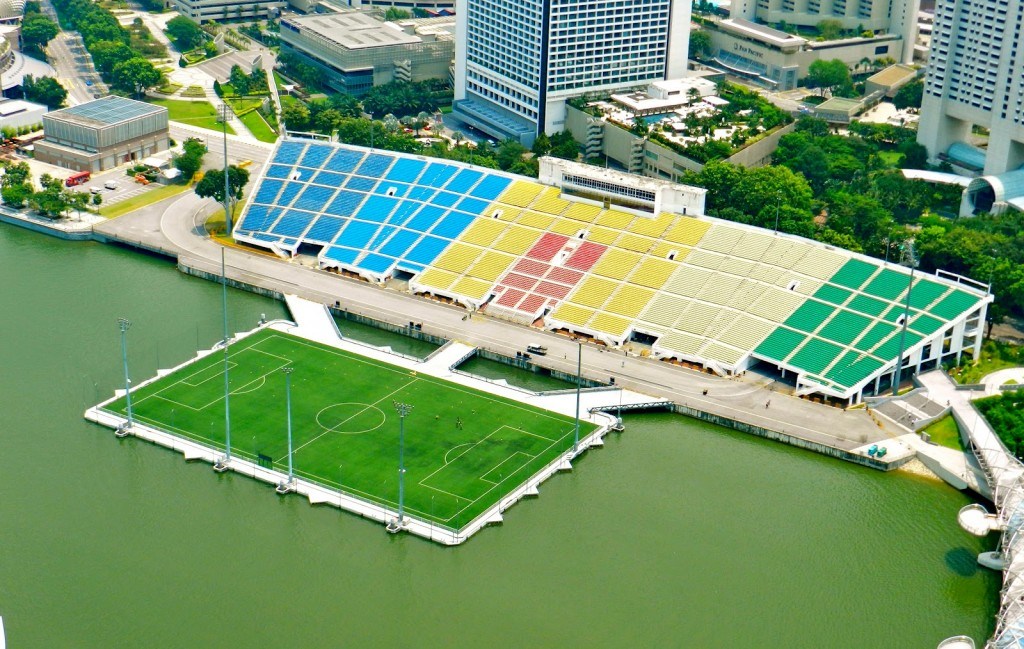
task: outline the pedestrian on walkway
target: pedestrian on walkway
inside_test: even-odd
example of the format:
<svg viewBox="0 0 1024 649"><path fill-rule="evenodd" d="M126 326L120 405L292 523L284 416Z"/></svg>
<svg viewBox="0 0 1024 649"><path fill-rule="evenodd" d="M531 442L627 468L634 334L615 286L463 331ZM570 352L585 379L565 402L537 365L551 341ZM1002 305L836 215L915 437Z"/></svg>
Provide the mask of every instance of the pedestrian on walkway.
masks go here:
<svg viewBox="0 0 1024 649"><path fill-rule="evenodd" d="M770 406L770 398L767 402L766 400L765 408L768 409Z"/></svg>

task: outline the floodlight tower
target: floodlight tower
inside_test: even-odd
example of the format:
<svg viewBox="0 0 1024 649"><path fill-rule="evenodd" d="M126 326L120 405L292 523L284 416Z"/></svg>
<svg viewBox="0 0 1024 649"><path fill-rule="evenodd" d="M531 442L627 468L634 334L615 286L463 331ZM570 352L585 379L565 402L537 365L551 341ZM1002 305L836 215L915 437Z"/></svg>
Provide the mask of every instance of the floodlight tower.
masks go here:
<svg viewBox="0 0 1024 649"><path fill-rule="evenodd" d="M223 129L224 169L224 193L226 236L230 237L232 230L232 217L230 207L231 200L229 190L228 146L227 133L227 124L230 108L225 102L221 107L223 111L222 119Z"/></svg>
<svg viewBox="0 0 1024 649"><path fill-rule="evenodd" d="M917 260L913 248L913 240L908 240L905 245L901 247L901 265L909 265L910 271L905 301L899 348L892 384L892 395L897 397L900 382L907 328L910 315L911 295L914 278L914 272L917 265Z"/></svg>
<svg viewBox="0 0 1024 649"><path fill-rule="evenodd" d="M398 516L397 523L393 528L389 525L389 531L396 532L402 528L404 513L404 476L405 472L404 461L404 420L414 407L410 404L396 401L393 404L399 416L400 424L399 453L399 467L398 471L399 483Z"/></svg>
<svg viewBox="0 0 1024 649"><path fill-rule="evenodd" d="M287 482L278 485L276 491L280 494L284 494L294 490L293 453L292 432L291 404L290 389L290 376L294 370L294 366L288 366L281 369L285 376L286 394L287 430L288 458L288 477Z"/></svg>
<svg viewBox="0 0 1024 649"><path fill-rule="evenodd" d="M575 455L578 449L580 425L580 410L581 388L581 375L582 353L582 341L577 338L576 340L578 347L578 358L576 382L575 424L574 430L573 453Z"/></svg>
<svg viewBox="0 0 1024 649"><path fill-rule="evenodd" d="M224 385L225 420L225 456L217 461L214 465L214 470L218 472L227 471L231 458L231 436L230 413L229 350L228 351L229 335L227 304L226 269L225 256L225 249L221 247L221 269L223 325L223 335Z"/></svg>
<svg viewBox="0 0 1024 649"><path fill-rule="evenodd" d="M127 418L127 423L118 428L117 435L121 437L126 436L133 425L133 419L131 397L131 382L129 376L127 357L127 343L126 334L132 323L126 318L122 317L117 320L121 336L121 343L123 367L124 372Z"/></svg>

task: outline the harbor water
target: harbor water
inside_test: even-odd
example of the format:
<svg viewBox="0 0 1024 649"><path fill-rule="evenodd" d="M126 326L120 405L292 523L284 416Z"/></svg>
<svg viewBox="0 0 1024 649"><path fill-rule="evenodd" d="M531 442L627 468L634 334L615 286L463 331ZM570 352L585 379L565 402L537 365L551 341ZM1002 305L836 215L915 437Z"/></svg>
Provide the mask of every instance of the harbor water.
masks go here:
<svg viewBox="0 0 1024 649"><path fill-rule="evenodd" d="M901 472L887 474L665 413L627 417L625 430L543 485L540 498L524 500L506 513L504 524L484 530L464 546L447 549L413 537L390 536L377 524L294 497L275 497L272 488L238 475L217 475L206 464L188 463L175 453L88 423L81 413L122 384L118 317L129 318L129 363L136 382L183 361L222 337L220 286L183 275L167 260L101 244L65 242L0 224L0 404L0 608L11 649L119 647L642 647L933 648L942 638L965 632L980 642L992 632L1000 576L976 566L975 555L996 543L969 536L956 525L956 512L971 499L943 484ZM286 317L278 302L233 290L229 294L231 330L249 329L262 317ZM406 423L407 435L415 435L415 414Z"/></svg>

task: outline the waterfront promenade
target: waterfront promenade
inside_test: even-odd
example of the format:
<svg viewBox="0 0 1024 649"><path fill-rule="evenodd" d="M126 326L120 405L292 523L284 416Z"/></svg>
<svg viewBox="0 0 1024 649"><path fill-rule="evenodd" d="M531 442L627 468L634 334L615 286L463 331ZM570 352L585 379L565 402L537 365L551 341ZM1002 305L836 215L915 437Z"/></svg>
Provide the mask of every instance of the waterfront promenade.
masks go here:
<svg viewBox="0 0 1024 649"><path fill-rule="evenodd" d="M772 379L752 371L741 377L721 377L586 343L582 347L583 375L594 380L608 382L661 399L670 399L686 414L705 413L716 423L740 422L739 428L823 452L881 468L897 467L915 454L913 448L900 438L910 431L872 415L864 409L842 410L794 397ZM420 323L423 331L510 356L536 342L548 347L549 355L532 359L540 365L575 375L578 349L576 342L566 337L489 318L479 314L471 315L464 309L322 271L263 253L229 247L225 253L227 281L279 297L292 294L367 317L400 325ZM219 209L215 203L188 193L96 226L98 240L118 241L176 258L181 270L205 277L220 276L221 245L209 239L202 224L207 216ZM888 454L882 462L868 458L865 450L874 443L887 446Z"/></svg>

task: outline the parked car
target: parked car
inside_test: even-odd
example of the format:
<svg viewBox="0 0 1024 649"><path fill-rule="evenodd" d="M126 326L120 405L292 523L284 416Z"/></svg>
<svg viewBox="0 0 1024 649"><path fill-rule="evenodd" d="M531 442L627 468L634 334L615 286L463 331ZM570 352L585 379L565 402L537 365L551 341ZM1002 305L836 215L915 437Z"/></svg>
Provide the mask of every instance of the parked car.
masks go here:
<svg viewBox="0 0 1024 649"><path fill-rule="evenodd" d="M104 183L104 187L109 190L115 190L119 187L118 186L116 182L112 180L109 180Z"/></svg>
<svg viewBox="0 0 1024 649"><path fill-rule="evenodd" d="M93 186L89 188L89 190L91 194L98 194L102 192L103 190L101 187L97 186Z"/></svg>

